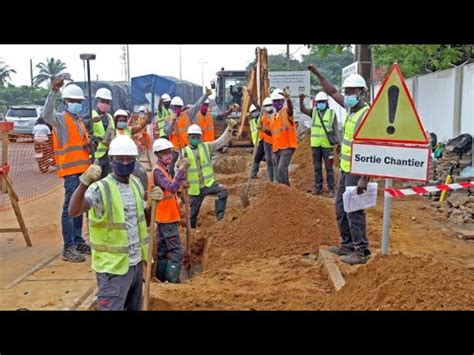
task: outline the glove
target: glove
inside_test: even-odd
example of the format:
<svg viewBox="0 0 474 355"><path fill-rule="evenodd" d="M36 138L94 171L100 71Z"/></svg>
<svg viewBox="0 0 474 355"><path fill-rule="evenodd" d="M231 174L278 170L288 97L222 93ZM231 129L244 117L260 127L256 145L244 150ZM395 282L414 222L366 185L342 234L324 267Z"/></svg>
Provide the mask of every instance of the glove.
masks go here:
<svg viewBox="0 0 474 355"><path fill-rule="evenodd" d="M208 96L212 95L212 90L207 87L206 88L206 95Z"/></svg>
<svg viewBox="0 0 474 355"><path fill-rule="evenodd" d="M231 129L236 125L237 125L238 122L237 121L233 119L229 119L228 121L227 119L227 126Z"/></svg>
<svg viewBox="0 0 474 355"><path fill-rule="evenodd" d="M180 157L177 161L176 165L179 170L186 170L189 166L190 164L187 158L185 157Z"/></svg>
<svg viewBox="0 0 474 355"><path fill-rule="evenodd" d="M153 187L150 193L150 197L152 200L159 201L163 198L163 193L160 187L156 186L154 187Z"/></svg>
<svg viewBox="0 0 474 355"><path fill-rule="evenodd" d="M102 168L99 166L99 162L98 159L95 159L94 164L90 165L88 169L79 177L81 183L85 185L86 186L88 186L99 179L102 172Z"/></svg>
<svg viewBox="0 0 474 355"><path fill-rule="evenodd" d="M290 94L287 88L286 87L283 91L282 95L286 98L284 99L288 99L290 96Z"/></svg>

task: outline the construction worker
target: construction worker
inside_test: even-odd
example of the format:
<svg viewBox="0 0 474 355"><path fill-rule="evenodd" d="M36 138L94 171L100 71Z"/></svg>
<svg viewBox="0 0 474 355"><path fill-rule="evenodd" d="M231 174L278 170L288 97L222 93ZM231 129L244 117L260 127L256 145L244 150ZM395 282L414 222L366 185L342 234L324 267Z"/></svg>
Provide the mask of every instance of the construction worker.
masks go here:
<svg viewBox="0 0 474 355"><path fill-rule="evenodd" d="M201 127L203 133L202 138L203 142L215 141L214 120L219 120L223 119L229 115L234 111L234 107L232 104L227 111L223 111L219 113L209 111L209 99L205 99L207 100L202 104L193 121L194 122Z"/></svg>
<svg viewBox="0 0 474 355"><path fill-rule="evenodd" d="M102 142L104 138L109 125L113 130L115 126L113 117L107 112L111 109L112 93L106 88L99 88L97 91L95 96L96 100L96 109L92 111L92 119L90 123L92 126L92 140L97 146L94 153L94 158L99 159L99 164L102 169L102 178L109 174L111 171L107 154L108 146Z"/></svg>
<svg viewBox="0 0 474 355"><path fill-rule="evenodd" d="M206 87L206 92L196 103L186 110L183 110L184 102L179 96L174 96L170 103L171 115L165 118L165 134L174 146L173 159L169 167L169 172L172 177L174 176L174 167L179 155L178 151L188 145L189 145L187 130L192 123L192 118L194 118L197 112L200 107L212 93L210 89Z"/></svg>
<svg viewBox="0 0 474 355"><path fill-rule="evenodd" d="M288 168L292 157L297 147L297 138L296 127L293 115L293 105L287 90L283 90L283 95L276 90L271 93L271 98L274 110L271 120L270 125L272 140L272 150L274 155L277 180L277 182L290 186Z"/></svg>
<svg viewBox="0 0 474 355"><path fill-rule="evenodd" d="M238 86L236 91L235 92L234 87L232 84L229 88L229 91L232 97L232 102L241 105L242 97L243 96L242 87L240 86Z"/></svg>
<svg viewBox="0 0 474 355"><path fill-rule="evenodd" d="M164 130L165 122L165 118L171 115L170 107L171 101L171 96L165 93L163 94L162 94L159 100L158 106L158 110L156 114L156 126L158 133L158 137L156 138L162 138L166 137L165 131Z"/></svg>
<svg viewBox="0 0 474 355"><path fill-rule="evenodd" d="M342 256L341 261L351 264L365 264L370 256L369 244L366 232L366 218L365 211L361 210L348 213L344 212L343 201L343 194L348 186L357 186L357 193L361 194L367 189L367 185L369 181L369 176L350 175L351 165L351 155L353 136L358 127L369 108L368 104L364 102L363 98L367 89L366 83L363 77L358 74L351 74L343 82L344 95L338 92L336 88L316 69L314 65L309 65L308 69L318 77L324 91L336 101L340 105L346 108L348 114L344 123L342 130L343 134L342 138L341 155L340 162L341 174L336 195L336 216L339 228L341 240L341 245L331 247L329 251Z"/></svg>
<svg viewBox="0 0 474 355"><path fill-rule="evenodd" d="M141 310L143 275L141 260L147 261L149 243L145 213L144 190L137 178L131 175L138 155L138 150L132 139L124 135L120 135L113 139L109 147L108 155L112 167L113 173L99 181L101 170L100 166L93 164L80 177L81 183L73 194L69 208L69 214L77 217L88 210L89 228L92 250L92 268L96 273L98 288L98 310Z"/></svg>
<svg viewBox="0 0 474 355"><path fill-rule="evenodd" d="M257 176L259 169L259 164L263 159L265 155L264 146L263 142L260 137L260 133L258 127L260 119L260 113L256 106L252 104L249 109L249 121L251 136L252 143L256 149L253 164L252 162L251 177L253 179L257 178Z"/></svg>
<svg viewBox="0 0 474 355"><path fill-rule="evenodd" d="M315 187L314 195L322 195L323 184L322 163L323 159L326 171L326 178L328 189L328 197L333 198L335 188L333 162L334 149L334 145L329 141L327 132L333 132L340 143L337 118L334 110L330 109L328 101L329 97L325 92L321 91L315 96L315 104L312 110L305 107L304 102L305 94L299 94L300 104L300 111L308 116L312 117L312 121L310 142L312 153Z"/></svg>
<svg viewBox="0 0 474 355"><path fill-rule="evenodd" d="M65 195L61 219L62 232L64 247L62 258L66 261L75 262L82 262L86 260L83 254L90 254L91 250L89 245L85 242L82 236L82 228L83 218L81 214L72 219L68 213L71 196L80 183L79 176L90 167L90 143L86 127L78 115L81 111L84 98L82 89L76 85L70 84L64 88L62 95L65 111L59 113L54 110L57 93L64 84L64 77L60 76L53 80L50 92L45 102L43 117L53 128L53 142L58 176L64 178L64 185Z"/></svg>
<svg viewBox="0 0 474 355"><path fill-rule="evenodd" d="M189 183L190 207L190 216L191 228L196 228L197 224L197 219L201 205L205 197L209 195L217 195L217 199L215 202L215 214L217 220L221 220L224 216L228 194L227 189L215 181L211 158L214 153L229 142L232 137L232 129L238 122L230 118L227 122L227 127L223 133L218 139L211 142L202 142L202 130L198 125L194 124L189 127L187 132L189 136L189 140L190 144L184 148L184 156L189 160L189 167L187 171L187 179Z"/></svg>
<svg viewBox="0 0 474 355"><path fill-rule="evenodd" d="M157 158L156 165L153 173L154 177L154 185L159 187L163 192L163 197L157 206L155 221L159 224L156 231L158 243L157 250L158 260L156 268L156 277L162 282L180 283L179 277L183 255L183 250L180 239L178 228L178 223L181 219L177 194L182 186L186 183L186 170L188 163L186 158L179 158L176 164L178 171L173 180L168 171L168 167L172 160L173 144L165 138L159 138L153 144L153 151Z"/></svg>

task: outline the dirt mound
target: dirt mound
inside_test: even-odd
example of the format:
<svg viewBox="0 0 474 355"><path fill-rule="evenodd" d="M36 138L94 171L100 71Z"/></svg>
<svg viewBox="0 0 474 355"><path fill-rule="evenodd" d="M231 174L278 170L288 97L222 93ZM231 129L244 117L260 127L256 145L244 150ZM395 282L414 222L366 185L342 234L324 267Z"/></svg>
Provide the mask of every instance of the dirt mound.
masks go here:
<svg viewBox="0 0 474 355"><path fill-rule="evenodd" d="M252 159L252 155L249 154L245 155L242 154L238 155L220 155L213 164L215 174L229 174L238 173L242 172L247 171Z"/></svg>
<svg viewBox="0 0 474 355"><path fill-rule="evenodd" d="M229 266L239 262L277 256L301 254L306 252L317 253L319 246L323 244L332 244L337 242L338 235L333 207L328 208L328 202L325 198L308 195L286 185L267 183L264 187L261 195L246 209L238 214L228 215L222 223L218 223L207 230L208 242L204 263L204 269L212 269Z"/></svg>
<svg viewBox="0 0 474 355"><path fill-rule="evenodd" d="M345 286L333 297L328 298L326 304L321 307L324 309L359 309L363 310L386 309L449 310L472 310L474 306L474 275L466 269L453 266L427 258L411 257L401 254L397 254L384 257L378 255L367 266L359 268L357 272L347 277Z"/></svg>

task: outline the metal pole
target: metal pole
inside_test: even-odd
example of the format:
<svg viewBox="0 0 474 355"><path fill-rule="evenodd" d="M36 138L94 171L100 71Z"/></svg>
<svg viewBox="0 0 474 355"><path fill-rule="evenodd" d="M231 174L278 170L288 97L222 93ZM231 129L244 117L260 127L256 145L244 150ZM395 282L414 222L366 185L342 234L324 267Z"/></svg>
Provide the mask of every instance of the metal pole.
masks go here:
<svg viewBox="0 0 474 355"><path fill-rule="evenodd" d="M290 55L289 44L287 44L287 71L291 70L290 69Z"/></svg>
<svg viewBox="0 0 474 355"><path fill-rule="evenodd" d="M33 70L32 59L30 59L30 74L31 82L31 86L33 86Z"/></svg>
<svg viewBox="0 0 474 355"><path fill-rule="evenodd" d="M130 68L129 51L129 46L128 44L126 45L127 51L127 81L130 81Z"/></svg>
<svg viewBox="0 0 474 355"><path fill-rule="evenodd" d="M388 193L384 195L384 202L383 219L382 242L382 255L387 255L389 246L390 219L391 205L392 198ZM392 179L385 179L385 188L392 187Z"/></svg>
<svg viewBox="0 0 474 355"><path fill-rule="evenodd" d="M87 63L87 75L88 85L89 103L89 117L91 121L92 122L92 98L91 89L90 70L90 60L88 59L86 59ZM92 123L91 124L91 131L92 129Z"/></svg>
<svg viewBox="0 0 474 355"><path fill-rule="evenodd" d="M182 70L181 55L181 45L179 45L179 72L180 80L182 80Z"/></svg>

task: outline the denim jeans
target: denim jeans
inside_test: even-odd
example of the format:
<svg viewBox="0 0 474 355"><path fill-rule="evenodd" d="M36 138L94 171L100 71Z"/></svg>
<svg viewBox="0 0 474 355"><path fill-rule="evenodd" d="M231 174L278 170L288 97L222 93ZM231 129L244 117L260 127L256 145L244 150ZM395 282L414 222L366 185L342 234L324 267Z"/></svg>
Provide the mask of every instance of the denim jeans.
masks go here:
<svg viewBox="0 0 474 355"><path fill-rule="evenodd" d="M74 245L80 244L83 240L82 235L83 215L73 218L69 217L68 210L69 205L71 197L74 192L80 184L79 178L80 174L64 176L64 181L65 197L64 201L62 214L61 218L62 232L64 244L65 249Z"/></svg>

